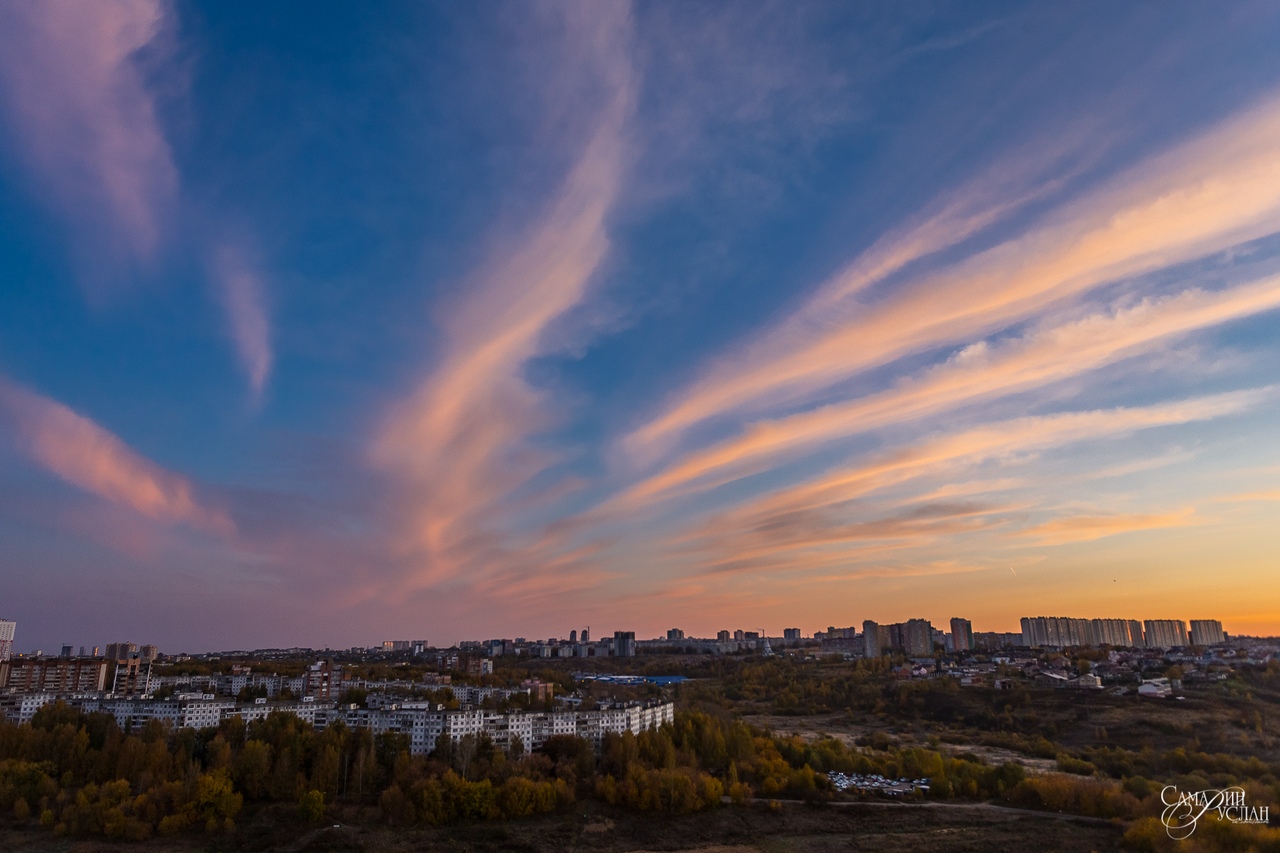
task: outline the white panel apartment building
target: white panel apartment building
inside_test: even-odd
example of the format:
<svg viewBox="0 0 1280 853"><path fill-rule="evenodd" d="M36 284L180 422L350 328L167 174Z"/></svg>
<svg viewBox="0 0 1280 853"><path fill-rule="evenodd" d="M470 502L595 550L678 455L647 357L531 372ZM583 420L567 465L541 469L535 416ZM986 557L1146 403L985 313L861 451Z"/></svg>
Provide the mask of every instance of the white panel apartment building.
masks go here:
<svg viewBox="0 0 1280 853"><path fill-rule="evenodd" d="M209 694L180 695L171 699L115 698L108 694L66 695L43 693L0 698L0 713L15 722L28 722L40 706L60 699L87 712L103 712L113 715L118 725L126 730L156 719L173 728L216 728L224 718L239 717L246 723L264 719L274 711L288 712L321 729L339 721L351 728L368 729L375 735L392 731L409 736L411 754L428 755L443 735L456 742L467 736L486 735L502 748L509 748L518 740L526 750L539 748L551 737L562 735L583 737L598 749L605 734L639 733L674 721L673 703L620 703L595 710L566 710L506 713L483 709L449 710L428 702L412 702L380 708L339 707L307 698L299 702L273 703L262 701L240 706L234 700Z"/></svg>
<svg viewBox="0 0 1280 853"><path fill-rule="evenodd" d="M634 734L672 722L674 715L673 703L619 705L598 710L513 713L509 714L486 710L441 710L421 704L417 707L403 706L383 709L333 708L316 715L316 725L321 728L339 720L350 728L365 728L376 734L395 732L409 736L411 754L424 755L434 750L440 736L446 736L456 742L469 735L486 735L502 748L510 748L517 738L525 749L535 749L542 746L552 736L563 735L583 737L598 748L606 733L622 734L628 730Z"/></svg>

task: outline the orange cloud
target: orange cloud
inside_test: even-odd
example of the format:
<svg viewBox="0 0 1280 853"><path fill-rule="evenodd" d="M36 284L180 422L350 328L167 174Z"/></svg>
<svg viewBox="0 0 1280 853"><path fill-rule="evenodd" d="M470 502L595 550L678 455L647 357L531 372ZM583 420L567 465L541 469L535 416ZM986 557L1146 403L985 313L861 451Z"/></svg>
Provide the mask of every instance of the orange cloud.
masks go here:
<svg viewBox="0 0 1280 853"><path fill-rule="evenodd" d="M186 478L164 469L132 450L112 433L60 403L0 378L0 404L12 417L22 446L32 459L65 481L85 491L159 521L184 523L206 531L227 534L234 531L234 524L225 512L205 506L197 500L193 486Z"/></svg>
<svg viewBox="0 0 1280 853"><path fill-rule="evenodd" d="M625 7L599 4L587 15L568 17L567 25L583 30L571 43L588 46L583 69L605 82L608 95L585 150L534 228L491 262L444 319L446 346L439 365L408 402L398 406L382 427L372 450L374 461L401 481L411 529L410 548L422 550L427 562L415 583L427 583L456 574L469 566L503 518L502 501L550 463L552 457L529 444L527 437L555 422L556 415L522 374L527 361L550 348L545 338L550 325L582 301L610 246L605 220L617 198L626 164L624 133L634 106L635 82L629 60L630 16Z"/></svg>
<svg viewBox="0 0 1280 853"><path fill-rule="evenodd" d="M1187 509L1178 512L1159 514L1127 514L1075 515L1051 520L1023 530L1020 535L1036 538L1041 545L1056 545L1087 541L1129 532L1184 526L1192 522L1195 510Z"/></svg>
<svg viewBox="0 0 1280 853"><path fill-rule="evenodd" d="M1280 489L1275 490L1270 490L1256 491L1223 496L1215 498L1216 501L1223 502L1275 502L1280 501Z"/></svg>
<svg viewBox="0 0 1280 853"><path fill-rule="evenodd" d="M892 518L852 521L847 517L867 511L851 509L851 503L879 491L925 477L954 476L964 467L1087 440L1118 436L1153 427L1206 420L1244 411L1270 396L1269 388L1210 396L1143 408L1125 408L1022 418L932 437L917 445L896 450L874 460L827 473L809 481L756 498L709 518L667 543L677 549L705 549L725 555L711 560L711 565L737 565L764 554L856 541L957 534L999 525L996 513L1022 512L1026 507L999 507L954 503L916 506L916 515L898 513Z"/></svg>
<svg viewBox="0 0 1280 853"><path fill-rule="evenodd" d="M1135 306L1095 315L1057 326L1041 328L1020 337L994 345L982 343L968 347L946 362L884 392L799 414L754 424L742 435L694 453L632 487L617 500L621 503L643 501L702 480L703 487L719 485L735 477L760 471L768 458L805 449L818 443L931 416L954 407L1030 389L1075 376L1138 353L1169 338L1280 307L1280 276L1222 292L1187 291L1172 297L1143 301Z"/></svg>
<svg viewBox="0 0 1280 853"><path fill-rule="evenodd" d="M736 410L757 410L794 402L862 371L906 355L984 335L1024 319L1051 304L1072 299L1103 284L1205 256L1280 230L1280 104L1272 101L1143 164L1051 216L1029 232L936 273L911 279L879 302L831 304L828 286L797 314L764 335L764 342L734 351L670 403L666 410L627 438L623 445L634 455L648 456L697 423Z"/></svg>

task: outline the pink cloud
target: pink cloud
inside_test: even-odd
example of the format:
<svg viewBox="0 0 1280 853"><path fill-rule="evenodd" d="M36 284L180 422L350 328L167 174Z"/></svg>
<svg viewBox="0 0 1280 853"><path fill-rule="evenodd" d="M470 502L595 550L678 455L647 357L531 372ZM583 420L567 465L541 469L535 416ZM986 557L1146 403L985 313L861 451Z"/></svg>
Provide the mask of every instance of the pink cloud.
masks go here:
<svg viewBox="0 0 1280 853"><path fill-rule="evenodd" d="M106 429L62 404L0 378L0 408L7 411L14 423L21 448L37 463L71 485L156 520L172 523L183 523L201 530L225 534L234 532L234 524L224 511L209 507L200 502L191 483L184 477L165 469L137 453Z"/></svg>
<svg viewBox="0 0 1280 853"><path fill-rule="evenodd" d="M1147 300L1054 325L1046 325L997 344L978 343L967 347L947 362L930 368L882 392L780 418L758 421L735 437L684 456L621 494L616 503L631 506L689 489L693 483L707 489L775 464L780 456L802 452L824 442L898 424L921 421L960 406L1047 385L1090 371L1159 345L1175 337L1280 307L1280 277L1273 277L1215 293L1191 289L1173 296Z"/></svg>
<svg viewBox="0 0 1280 853"><path fill-rule="evenodd" d="M270 326L261 279L248 263L243 252L231 246L224 246L215 259L214 271L240 361L247 375L252 392L256 398L263 392L273 364Z"/></svg>
<svg viewBox="0 0 1280 853"><path fill-rule="evenodd" d="M399 480L407 520L406 550L423 556L414 585L430 584L482 566L493 567L498 555L511 552L502 545L512 495L554 460L528 439L556 422L556 413L542 393L528 382L523 371L528 360L555 349L547 337L554 323L582 302L610 247L605 221L617 199L626 165L625 130L633 109L635 83L629 58L630 14L626 6L598 4L565 16L580 67L604 83L604 102L590 118L593 129L576 162L534 226L519 237L505 242L471 283L466 294L443 314L446 344L439 364L413 395L390 414L371 451L376 464Z"/></svg>
<svg viewBox="0 0 1280 853"><path fill-rule="evenodd" d="M171 153L158 123L155 104L136 62L137 53L153 41L165 21L165 7L157 0L124 0L102 3L49 0L30 3L7 3L0 7L0 85L5 93L11 125L38 190L78 230L78 236L100 265L103 255L116 261L147 262L159 247L166 209L174 202L178 180Z"/></svg>
<svg viewBox="0 0 1280 853"><path fill-rule="evenodd" d="M1026 233L933 273L912 277L880 300L857 298L873 281L970 233L1003 214L1008 209L992 202L926 222L922 227L875 247L817 290L815 296L791 316L726 355L675 397L656 417L626 438L625 449L634 457L647 460L667 448L695 424L732 413L757 412L797 404L846 379L910 354L972 340L1041 314L1050 305L1068 303L1109 282L1140 275L1215 253L1280 230L1280 102L1273 101L1241 114L1159 156L1154 157L1054 213Z"/></svg>

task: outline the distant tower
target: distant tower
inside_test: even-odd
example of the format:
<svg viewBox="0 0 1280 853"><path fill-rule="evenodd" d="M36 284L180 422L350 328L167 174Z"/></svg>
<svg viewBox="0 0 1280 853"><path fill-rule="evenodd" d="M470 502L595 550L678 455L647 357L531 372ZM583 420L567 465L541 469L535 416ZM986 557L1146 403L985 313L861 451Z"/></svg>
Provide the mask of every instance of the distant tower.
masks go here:
<svg viewBox="0 0 1280 853"><path fill-rule="evenodd" d="M577 630L573 629L570 633L569 638L569 644L577 644Z"/></svg>
<svg viewBox="0 0 1280 853"><path fill-rule="evenodd" d="M590 642L590 629L588 625L586 628L584 628L581 634L581 643L586 644Z"/></svg>
<svg viewBox="0 0 1280 853"><path fill-rule="evenodd" d="M0 661L6 661L11 658L13 643L16 631L16 622L0 619Z"/></svg>

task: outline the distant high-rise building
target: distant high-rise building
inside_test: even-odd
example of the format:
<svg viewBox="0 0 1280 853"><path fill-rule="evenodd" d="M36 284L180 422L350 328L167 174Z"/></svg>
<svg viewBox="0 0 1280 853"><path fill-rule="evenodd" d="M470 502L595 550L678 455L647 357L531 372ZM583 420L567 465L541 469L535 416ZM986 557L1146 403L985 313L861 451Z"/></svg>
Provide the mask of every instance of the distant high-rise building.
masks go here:
<svg viewBox="0 0 1280 853"><path fill-rule="evenodd" d="M94 645L92 652L92 656L96 658L101 656L100 646Z"/></svg>
<svg viewBox="0 0 1280 853"><path fill-rule="evenodd" d="M150 644L144 644L139 649L139 654L142 659L148 661L153 661L157 659L159 655L157 646Z"/></svg>
<svg viewBox="0 0 1280 853"><path fill-rule="evenodd" d="M0 661L8 661L12 656L13 641L16 633L16 622L7 620L0 619Z"/></svg>
<svg viewBox="0 0 1280 853"><path fill-rule="evenodd" d="M870 620L864 620L863 626L864 657L870 658L879 657L882 652L882 647L880 643L879 628L878 624L874 621Z"/></svg>
<svg viewBox="0 0 1280 853"><path fill-rule="evenodd" d="M733 632L733 641L745 641L746 637L746 633L742 629L738 629Z"/></svg>
<svg viewBox="0 0 1280 853"><path fill-rule="evenodd" d="M589 626L582 630L580 638L580 642L583 644L586 644L590 642L590 630Z"/></svg>
<svg viewBox="0 0 1280 853"><path fill-rule="evenodd" d="M578 630L574 629L570 631L569 640L568 640L570 644L577 644L577 631Z"/></svg>
<svg viewBox="0 0 1280 853"><path fill-rule="evenodd" d="M719 630L717 633L717 642L726 642L730 641L731 637L729 630Z"/></svg>
<svg viewBox="0 0 1280 853"><path fill-rule="evenodd" d="M953 618L949 621L953 647L954 652L965 652L974 650L974 638L971 620L960 618Z"/></svg>
<svg viewBox="0 0 1280 853"><path fill-rule="evenodd" d="M1185 622L1181 620L1145 620L1144 625L1144 631L1145 647L1150 648L1172 648L1185 647L1188 643L1188 636Z"/></svg>
<svg viewBox="0 0 1280 853"><path fill-rule="evenodd" d="M325 701L336 699L340 691L342 679L341 667L334 664L329 660L321 660L307 668L304 678L304 695L314 697L318 700Z"/></svg>
<svg viewBox="0 0 1280 853"><path fill-rule="evenodd" d="M635 631L616 631L614 634L614 655L620 657L631 657L635 656L636 650Z"/></svg>
<svg viewBox="0 0 1280 853"><path fill-rule="evenodd" d="M1221 622L1217 620L1190 620L1190 634L1191 644L1197 646L1207 646L1225 642L1225 635Z"/></svg>
<svg viewBox="0 0 1280 853"><path fill-rule="evenodd" d="M86 657L86 646L79 646L79 657Z"/></svg>
<svg viewBox="0 0 1280 853"><path fill-rule="evenodd" d="M797 640L801 639L801 629L797 628L784 628L783 635L784 639L789 640Z"/></svg>
<svg viewBox="0 0 1280 853"><path fill-rule="evenodd" d="M933 655L933 631L930 621L923 619L909 619L904 626L904 646L908 655L912 657L924 657Z"/></svg>
<svg viewBox="0 0 1280 853"><path fill-rule="evenodd" d="M666 636L668 641L676 641L685 639L685 632L681 629L673 628L667 630Z"/></svg>
<svg viewBox="0 0 1280 853"><path fill-rule="evenodd" d="M126 660L132 655L138 652L138 648L136 644L132 643L113 643L106 646L106 657L110 660L115 661Z"/></svg>
<svg viewBox="0 0 1280 853"><path fill-rule="evenodd" d="M130 697L144 696L150 693L150 685L151 663L149 659L144 660L137 652L133 652L128 657L116 660L111 692L117 696Z"/></svg>
<svg viewBox="0 0 1280 853"><path fill-rule="evenodd" d="M1143 645L1140 633L1136 639L1133 635L1133 628L1136 623L1132 620L1116 619L1092 619L1091 623L1092 645L1108 645L1122 647L1135 647Z"/></svg>

